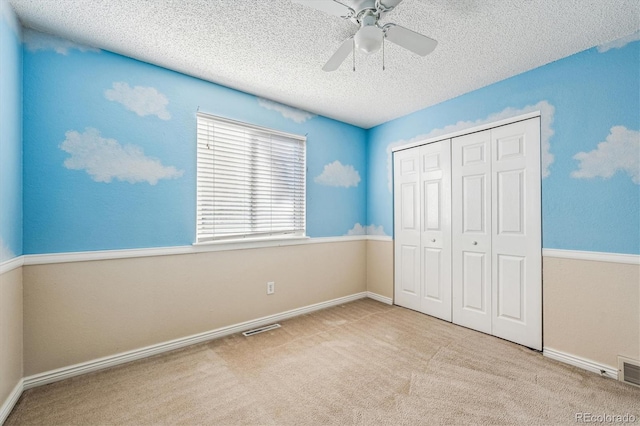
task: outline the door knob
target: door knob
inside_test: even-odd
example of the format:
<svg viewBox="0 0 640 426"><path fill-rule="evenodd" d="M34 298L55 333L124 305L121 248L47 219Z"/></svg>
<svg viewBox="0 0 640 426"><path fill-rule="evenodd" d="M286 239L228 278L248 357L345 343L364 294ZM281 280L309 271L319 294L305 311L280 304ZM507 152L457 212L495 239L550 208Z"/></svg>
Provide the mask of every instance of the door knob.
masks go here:
<svg viewBox="0 0 640 426"><path fill-rule="evenodd" d="M477 245L477 241L473 241L472 243L473 245Z"/></svg>
<svg viewBox="0 0 640 426"><path fill-rule="evenodd" d="M436 241L436 240L435 238L430 241L434 242Z"/></svg>

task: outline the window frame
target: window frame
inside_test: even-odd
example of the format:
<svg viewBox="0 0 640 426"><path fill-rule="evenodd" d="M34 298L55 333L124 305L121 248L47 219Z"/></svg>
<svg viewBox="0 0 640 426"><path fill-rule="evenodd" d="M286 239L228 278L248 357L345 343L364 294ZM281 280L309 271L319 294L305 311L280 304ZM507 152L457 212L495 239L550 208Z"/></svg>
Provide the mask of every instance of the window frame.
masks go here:
<svg viewBox="0 0 640 426"><path fill-rule="evenodd" d="M195 245L208 244L219 244L258 241L267 242L271 241L297 239L307 239L306 231L307 221L307 140L306 136L286 132L214 115L198 111L196 116L196 202ZM199 130L201 119L209 122L225 124L241 128L245 131L255 131L261 135L281 137L300 143L302 147L302 163L300 167L302 174L301 184L303 201L301 207L301 212L294 210L294 217L301 217L303 229L290 231L252 232L244 234L224 235L217 235L213 233L204 233L200 231L200 219L201 185L199 179L201 175L199 163L200 157L199 148L201 144ZM253 162L251 163L250 174L254 173L255 168Z"/></svg>

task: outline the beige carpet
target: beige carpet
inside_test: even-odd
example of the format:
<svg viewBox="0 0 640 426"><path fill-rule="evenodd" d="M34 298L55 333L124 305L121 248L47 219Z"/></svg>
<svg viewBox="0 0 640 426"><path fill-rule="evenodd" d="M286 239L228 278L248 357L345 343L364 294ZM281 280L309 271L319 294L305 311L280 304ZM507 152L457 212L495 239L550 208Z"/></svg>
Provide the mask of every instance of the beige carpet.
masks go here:
<svg viewBox="0 0 640 426"><path fill-rule="evenodd" d="M640 419L640 390L548 359L526 348L398 307L390 307L368 298L282 322L282 328L248 338L235 335L158 356L26 391L7 420L7 425L184 424L228 425L311 424L335 425L502 424L575 424L575 413L623 415L629 413Z"/></svg>

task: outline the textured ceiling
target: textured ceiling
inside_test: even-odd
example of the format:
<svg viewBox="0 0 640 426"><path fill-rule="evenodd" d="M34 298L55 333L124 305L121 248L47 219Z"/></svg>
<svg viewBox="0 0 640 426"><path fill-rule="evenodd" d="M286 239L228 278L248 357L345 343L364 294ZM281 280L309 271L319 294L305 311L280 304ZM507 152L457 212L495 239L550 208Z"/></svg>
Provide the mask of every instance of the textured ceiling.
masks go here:
<svg viewBox="0 0 640 426"><path fill-rule="evenodd" d="M393 22L438 40L439 45L432 54L422 58L391 43L386 43L386 71L382 71L382 52L368 56L356 53L356 73L351 70L351 56L334 73L325 73L320 69L344 40L355 33L357 27L350 22L286 0L8 0L25 26L141 60L366 128L371 127L583 50L633 33L640 28L640 0L405 0L380 22ZM342 0L347 5L354 0Z"/></svg>

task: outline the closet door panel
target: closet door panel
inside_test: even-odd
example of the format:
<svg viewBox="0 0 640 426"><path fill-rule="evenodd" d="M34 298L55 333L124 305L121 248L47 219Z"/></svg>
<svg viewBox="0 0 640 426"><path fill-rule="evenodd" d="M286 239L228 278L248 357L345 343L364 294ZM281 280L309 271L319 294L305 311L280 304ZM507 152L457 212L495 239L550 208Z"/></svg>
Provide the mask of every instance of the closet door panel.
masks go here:
<svg viewBox="0 0 640 426"><path fill-rule="evenodd" d="M483 253L468 251L462 251L462 278L461 289L462 309L469 310L484 314L487 312L487 294L489 290L486 275L487 256Z"/></svg>
<svg viewBox="0 0 640 426"><path fill-rule="evenodd" d="M484 131L452 139L452 277L453 299L453 322L471 328L487 333L491 333L491 219L491 131Z"/></svg>
<svg viewBox="0 0 640 426"><path fill-rule="evenodd" d="M394 153L394 250L395 254L394 291L394 302L401 306L420 311L421 299L421 250L420 239L421 235L420 182L420 162L419 149L415 148Z"/></svg>
<svg viewBox="0 0 640 426"><path fill-rule="evenodd" d="M540 118L535 118L394 153L394 195L395 303L399 305L540 350L542 345L541 196L540 165Z"/></svg>
<svg viewBox="0 0 640 426"><path fill-rule="evenodd" d="M423 247L423 265L424 269L423 288L423 294L426 304L431 301L443 304L444 290L442 283L442 258L442 250L438 248ZM429 313L427 307L425 306L425 313Z"/></svg>
<svg viewBox="0 0 640 426"><path fill-rule="evenodd" d="M492 202L494 213L493 218L492 255L493 277L492 281L493 329L494 335L540 350L542 346L541 229L540 150L540 118L536 118L492 129Z"/></svg>
<svg viewBox="0 0 640 426"><path fill-rule="evenodd" d="M421 244L422 258L422 289L421 312L446 320L451 322L451 245L450 228L451 224L450 153L450 139L420 146L421 171L420 169L422 220Z"/></svg>

